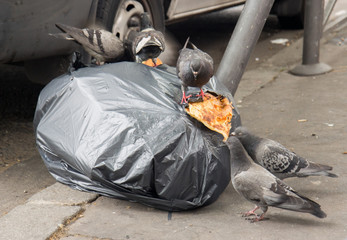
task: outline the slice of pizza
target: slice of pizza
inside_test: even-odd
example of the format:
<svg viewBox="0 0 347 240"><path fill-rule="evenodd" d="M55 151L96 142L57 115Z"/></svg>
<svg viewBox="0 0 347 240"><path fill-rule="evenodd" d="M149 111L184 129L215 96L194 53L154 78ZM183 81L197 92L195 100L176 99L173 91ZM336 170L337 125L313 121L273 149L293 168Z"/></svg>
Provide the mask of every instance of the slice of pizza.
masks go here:
<svg viewBox="0 0 347 240"><path fill-rule="evenodd" d="M226 97L219 95L216 96L206 92L203 101L199 102L190 102L185 109L188 114L192 117L203 123L206 127L223 135L224 137L223 141L226 141L229 136L229 134L231 127L232 111L233 109L232 104Z"/></svg>

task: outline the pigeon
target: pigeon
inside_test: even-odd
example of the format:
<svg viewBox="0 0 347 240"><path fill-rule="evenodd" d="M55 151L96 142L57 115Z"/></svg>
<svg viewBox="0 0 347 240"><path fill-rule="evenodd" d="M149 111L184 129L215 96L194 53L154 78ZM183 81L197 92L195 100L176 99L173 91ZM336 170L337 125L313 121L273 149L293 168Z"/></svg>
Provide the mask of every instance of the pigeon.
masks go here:
<svg viewBox="0 0 347 240"><path fill-rule="evenodd" d="M124 47L122 41L118 37L114 35L110 32L102 29L89 29L87 28L81 29L59 23L56 23L56 27L65 33L49 34L52 36L68 40L72 40L82 45L83 47L90 55L96 59L97 65L101 65L107 62L114 62L122 58L124 51Z"/></svg>
<svg viewBox="0 0 347 240"><path fill-rule="evenodd" d="M245 217L252 222L255 222L263 220L269 206L298 212L309 213L319 218L324 218L327 216L321 209L319 204L302 195L301 195L274 175L259 165L254 163L248 156L241 142L235 137L231 135L226 142L226 144L230 150L231 176L232 184L236 191L247 200L255 204L256 206L253 210L246 212L241 216ZM256 214L255 211L260 208L262 211L261 215ZM253 215L256 217L249 217Z"/></svg>
<svg viewBox="0 0 347 240"><path fill-rule="evenodd" d="M149 13L146 12L141 14L141 23L140 32L134 31L134 30L129 33L128 39L131 43L132 49L132 53L134 57L136 62L140 63L144 62L148 60L152 60L155 66L160 64L157 64L157 59L160 54L165 50L165 41L163 33L154 29L152 25L150 20Z"/></svg>
<svg viewBox="0 0 347 240"><path fill-rule="evenodd" d="M204 97L204 93L201 87L206 84L210 79L213 75L213 60L211 56L197 48L194 44L190 43L193 49L186 48L189 41L189 36L184 46L180 51L176 66L177 75L180 79L182 83L181 88L183 96L182 97L181 104L185 103L186 105L187 100L190 96L186 96L187 87L199 87L201 93L196 96Z"/></svg>
<svg viewBox="0 0 347 240"><path fill-rule="evenodd" d="M240 126L230 135L235 135L241 142L251 158L276 176L281 179L292 177L323 176L336 177L338 176L327 171L333 170L331 166L315 163L308 160L287 149L279 143L273 140L258 137L252 134L244 127Z"/></svg>

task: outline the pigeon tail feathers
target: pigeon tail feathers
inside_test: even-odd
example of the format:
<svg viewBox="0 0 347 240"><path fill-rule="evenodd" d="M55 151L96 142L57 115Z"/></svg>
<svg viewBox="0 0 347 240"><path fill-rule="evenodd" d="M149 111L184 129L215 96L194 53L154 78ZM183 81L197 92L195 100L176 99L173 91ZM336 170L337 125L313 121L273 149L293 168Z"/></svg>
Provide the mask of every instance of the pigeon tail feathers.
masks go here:
<svg viewBox="0 0 347 240"><path fill-rule="evenodd" d="M184 50L187 46L190 40L190 37L188 37L183 47Z"/></svg>
<svg viewBox="0 0 347 240"><path fill-rule="evenodd" d="M62 31L68 34L70 33L68 32L76 31L80 31L80 29L70 26L60 23L56 23L55 26Z"/></svg>
<svg viewBox="0 0 347 240"><path fill-rule="evenodd" d="M321 210L321 206L319 204L312 200L293 191L296 195L297 195L302 199L306 201L308 206L307 211L309 213L317 217L321 218L325 218L327 216L325 212ZM307 210L305 209L303 208L303 210Z"/></svg>
<svg viewBox="0 0 347 240"><path fill-rule="evenodd" d="M194 50L197 50L198 49L191 41L190 43Z"/></svg>

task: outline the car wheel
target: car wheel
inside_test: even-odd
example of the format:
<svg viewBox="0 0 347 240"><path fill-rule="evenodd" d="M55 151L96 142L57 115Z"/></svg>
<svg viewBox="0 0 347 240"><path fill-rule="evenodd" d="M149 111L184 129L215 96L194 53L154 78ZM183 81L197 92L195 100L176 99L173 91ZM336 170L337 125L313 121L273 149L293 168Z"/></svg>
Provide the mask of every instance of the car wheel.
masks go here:
<svg viewBox="0 0 347 240"><path fill-rule="evenodd" d="M274 4L272 11L272 13L276 14L278 18L280 24L282 28L287 29L301 29L305 26L304 25L305 0L277 0Z"/></svg>
<svg viewBox="0 0 347 240"><path fill-rule="evenodd" d="M140 24L140 17L141 13L145 12L149 12L153 22L154 27L158 30L164 32L165 28L164 17L164 12L163 7L160 0L99 0L98 5L96 17L96 23L105 27L106 29L111 31L123 41L125 40L130 30L139 30Z"/></svg>
<svg viewBox="0 0 347 240"><path fill-rule="evenodd" d="M164 9L161 0L99 0L97 9L96 20L96 25L102 26L107 30L111 31L123 41L126 40L128 35L131 30L139 31L140 27L140 15L144 12L149 12L155 29L164 33L166 32L164 14ZM176 39L171 35L173 34L165 33L166 42L166 48L165 52L161 54L160 59L165 63L172 66L176 64L179 47ZM133 59L129 56L126 56L126 60Z"/></svg>

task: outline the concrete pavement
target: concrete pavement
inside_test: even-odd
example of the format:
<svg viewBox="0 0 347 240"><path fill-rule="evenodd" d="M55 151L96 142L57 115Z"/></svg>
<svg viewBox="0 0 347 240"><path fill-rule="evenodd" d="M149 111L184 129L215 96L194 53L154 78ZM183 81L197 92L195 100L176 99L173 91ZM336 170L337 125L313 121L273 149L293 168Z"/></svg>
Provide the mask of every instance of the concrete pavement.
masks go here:
<svg viewBox="0 0 347 240"><path fill-rule="evenodd" d="M312 77L299 77L288 74L287 70L300 63L302 45L299 41L284 49L261 65L258 69L246 72L236 93L235 100L241 114L243 125L258 135L276 140L303 156L319 163L325 163L334 167L334 173L338 174L340 178L313 177L302 179L287 179L286 182L300 193L318 202L329 217L322 220L311 215L270 208L267 215L269 220L252 224L242 218L239 213L250 209L254 206L240 197L230 184L217 201L209 206L186 212L173 213L170 221L167 213L135 203L103 197L93 194L76 191L58 183L43 190L29 199L26 203L15 208L0 218L0 239L52 239L75 240L110 239L249 239L347 239L347 208L346 204L347 194L347 114L347 44L347 27L336 31L330 29L323 37L321 45L321 61L330 65L334 70L327 74Z"/></svg>

